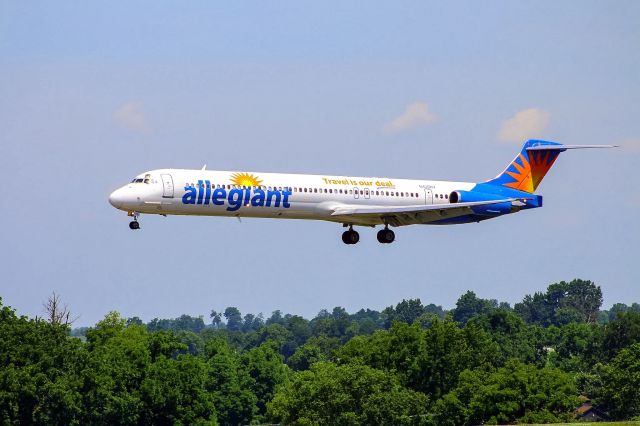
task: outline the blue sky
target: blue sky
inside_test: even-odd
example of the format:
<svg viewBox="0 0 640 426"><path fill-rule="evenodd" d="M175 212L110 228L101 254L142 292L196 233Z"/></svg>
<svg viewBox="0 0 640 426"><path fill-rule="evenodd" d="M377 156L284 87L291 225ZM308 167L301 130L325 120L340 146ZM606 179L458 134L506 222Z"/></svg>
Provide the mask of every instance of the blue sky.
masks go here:
<svg viewBox="0 0 640 426"><path fill-rule="evenodd" d="M606 304L640 302L638 259L640 230L640 118L640 4L636 2L327 2L219 2L164 3L150 2L3 2L0 6L0 162L7 185L1 206L3 219L0 292L4 302L26 315L42 315L42 303L54 289L80 318L77 325L93 324L111 310L144 318L202 315L234 305L244 312L269 314L276 309L311 317L323 308L380 309L408 297L450 308L468 288L483 297L513 302L556 281L585 278L602 285ZM479 181L496 176L516 154L525 137L540 137L571 144L622 144L620 150L563 153L539 189L546 207L479 224L443 227L416 226L396 229L397 243L379 246L373 230L361 229L361 243L352 247L342 245L339 225L321 222L145 216L140 233L128 230L126 215L107 204L108 193L144 170L168 167L287 172ZM423 113L404 115L415 104Z"/></svg>

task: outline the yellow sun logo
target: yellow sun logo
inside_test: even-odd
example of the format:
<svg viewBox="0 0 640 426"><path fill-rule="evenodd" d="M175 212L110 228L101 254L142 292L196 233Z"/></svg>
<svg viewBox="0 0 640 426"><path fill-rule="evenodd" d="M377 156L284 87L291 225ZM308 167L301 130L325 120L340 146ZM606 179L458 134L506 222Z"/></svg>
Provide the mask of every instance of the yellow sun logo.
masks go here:
<svg viewBox="0 0 640 426"><path fill-rule="evenodd" d="M256 187L261 185L262 181L257 177L252 174L244 173L235 173L231 176L233 184L241 186Z"/></svg>

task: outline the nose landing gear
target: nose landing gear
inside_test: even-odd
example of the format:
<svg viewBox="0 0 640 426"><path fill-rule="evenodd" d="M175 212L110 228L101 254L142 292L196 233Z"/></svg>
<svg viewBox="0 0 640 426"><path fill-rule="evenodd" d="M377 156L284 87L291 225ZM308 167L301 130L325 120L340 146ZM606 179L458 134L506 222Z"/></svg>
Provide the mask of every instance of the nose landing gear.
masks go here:
<svg viewBox="0 0 640 426"><path fill-rule="evenodd" d="M392 243L395 239L395 234L392 230L388 229L388 225L386 225L384 229L380 230L377 234L377 241L383 244L388 244Z"/></svg>
<svg viewBox="0 0 640 426"><path fill-rule="evenodd" d="M128 212L128 215L132 217L133 217L133 219L129 224L129 228L132 230L136 230L140 229L140 225L138 221L139 213L135 212Z"/></svg>
<svg viewBox="0 0 640 426"><path fill-rule="evenodd" d="M358 243L359 239L359 234L358 232L353 230L353 226L349 224L349 230L342 233L342 240L345 244L350 245L352 245Z"/></svg>

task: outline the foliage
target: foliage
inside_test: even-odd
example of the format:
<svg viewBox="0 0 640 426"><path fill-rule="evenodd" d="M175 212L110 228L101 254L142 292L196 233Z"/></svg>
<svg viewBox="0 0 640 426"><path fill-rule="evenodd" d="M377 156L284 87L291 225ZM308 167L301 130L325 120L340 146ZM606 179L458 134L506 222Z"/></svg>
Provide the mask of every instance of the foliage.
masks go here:
<svg viewBox="0 0 640 426"><path fill-rule="evenodd" d="M296 374L291 382L281 387L269 405L268 416L274 421L286 424L314 425L415 424L411 417L425 415L426 397L422 394L403 388L394 376L363 365L338 365L319 361L308 370Z"/></svg>
<svg viewBox="0 0 640 426"><path fill-rule="evenodd" d="M618 314L616 318L608 324L604 326L602 340L602 345L604 354L607 360L611 359L616 356L619 350L640 342L640 312L634 312L631 311Z"/></svg>
<svg viewBox="0 0 640 426"><path fill-rule="evenodd" d="M490 300L478 298L475 293L471 291L467 291L464 295L460 296L456 303L456 307L452 312L454 321L464 324L469 320L476 315L487 314L499 306L497 300Z"/></svg>
<svg viewBox="0 0 640 426"><path fill-rule="evenodd" d="M389 329L394 321L401 322L408 324L412 324L421 318L425 318L434 315L443 320L445 314L442 307L431 304L424 306L418 297L418 299L403 300L394 307L390 306L384 309L381 315L384 321L384 328Z"/></svg>
<svg viewBox="0 0 640 426"><path fill-rule="evenodd" d="M466 370L461 374L458 386L437 405L434 416L438 424L448 418L455 418L457 424L498 424L566 421L572 417L572 411L577 405L576 388L570 376L556 369L547 367L540 368L511 359L505 366L488 375L483 371Z"/></svg>
<svg viewBox="0 0 640 426"><path fill-rule="evenodd" d="M602 303L602 292L600 287L587 280L575 279L568 283L564 281L550 285L545 293L536 292L533 296L527 295L522 302L515 305L514 309L524 318L526 322L545 326L554 325L563 325L572 322L579 322L594 323L598 320L600 307Z"/></svg>
<svg viewBox="0 0 640 426"><path fill-rule="evenodd" d="M83 369L84 355L83 346L78 339L68 338L68 328L61 323L50 323L40 320L30 320L24 316L18 317L12 309L3 305L0 297L0 423L9 425L30 424L79 424L79 418L83 410L81 399L82 378L79 372Z"/></svg>
<svg viewBox="0 0 640 426"><path fill-rule="evenodd" d="M604 373L602 377L603 382L598 401L602 403L604 408L609 410L610 414L617 419L625 419L640 416L640 343L636 343L625 349L622 349L619 353L608 366L604 367Z"/></svg>
<svg viewBox="0 0 640 426"><path fill-rule="evenodd" d="M275 310L268 319L231 307L211 312L211 324L205 325L203 318L184 315L174 319L154 319L146 324L138 317L124 318L112 311L93 327L71 331L63 322L20 317L0 300L0 424L96 424L211 424L234 425L277 421L300 424L434 424L451 425L516 422L552 422L572 419L579 395L583 395L617 419L640 417L640 304L616 304L608 311L596 312L601 302L601 289L590 281L574 280L550 285L546 292L528 296L512 310L507 304L477 297L472 291L463 294L450 314L434 304L425 305L418 299L407 299L380 312L366 308L351 314L341 307L323 310L310 320Z"/></svg>

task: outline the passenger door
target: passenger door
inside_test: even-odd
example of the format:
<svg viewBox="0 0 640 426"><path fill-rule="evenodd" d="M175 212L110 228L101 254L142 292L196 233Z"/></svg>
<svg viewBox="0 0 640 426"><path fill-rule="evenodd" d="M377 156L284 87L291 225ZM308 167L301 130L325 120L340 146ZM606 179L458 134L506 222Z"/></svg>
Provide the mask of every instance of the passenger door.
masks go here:
<svg viewBox="0 0 640 426"><path fill-rule="evenodd" d="M172 176L168 174L162 174L161 177L163 185L163 198L173 198L174 196L174 186L172 178Z"/></svg>

